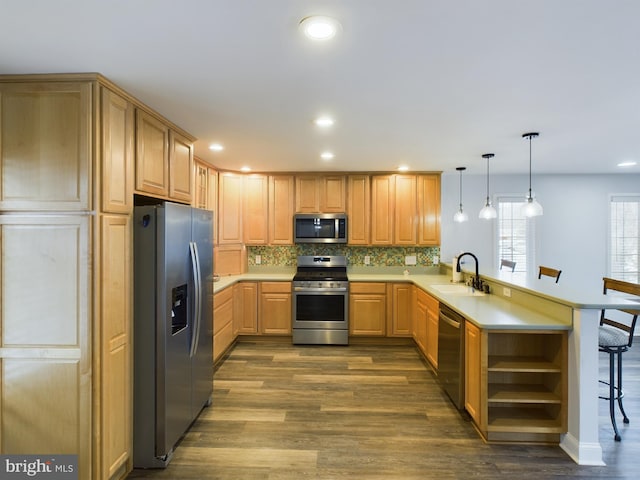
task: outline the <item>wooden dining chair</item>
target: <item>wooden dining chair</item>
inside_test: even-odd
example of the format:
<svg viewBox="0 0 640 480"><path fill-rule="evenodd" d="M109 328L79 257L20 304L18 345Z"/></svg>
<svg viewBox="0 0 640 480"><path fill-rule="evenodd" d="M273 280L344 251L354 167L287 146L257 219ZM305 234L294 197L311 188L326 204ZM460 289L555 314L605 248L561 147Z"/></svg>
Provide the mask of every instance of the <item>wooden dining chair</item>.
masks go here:
<svg viewBox="0 0 640 480"><path fill-rule="evenodd" d="M555 282L558 283L559 278L562 271L548 267L543 266L539 266L539 270L538 279L539 279L543 276L549 276L547 277L555 278Z"/></svg>
<svg viewBox="0 0 640 480"><path fill-rule="evenodd" d="M501 271L502 269L502 267L510 268L513 273L515 271L516 263L516 262L504 259L501 259L500 268Z"/></svg>
<svg viewBox="0 0 640 480"><path fill-rule="evenodd" d="M599 396L599 398L609 401L610 418L614 431L614 440L620 442L621 438L617 426L615 416L615 406L616 400L623 417L624 424L629 424L629 419L623 407L622 400L624 393L622 389L622 353L627 352L632 345L637 318L640 314L640 285L615 279L603 278L604 284L603 293L607 294L610 291L617 291L637 297L639 304L639 310L626 309L609 311L602 309L599 330L599 351L609 354L609 377L608 381L599 380L603 384L608 385L609 389L608 397Z"/></svg>

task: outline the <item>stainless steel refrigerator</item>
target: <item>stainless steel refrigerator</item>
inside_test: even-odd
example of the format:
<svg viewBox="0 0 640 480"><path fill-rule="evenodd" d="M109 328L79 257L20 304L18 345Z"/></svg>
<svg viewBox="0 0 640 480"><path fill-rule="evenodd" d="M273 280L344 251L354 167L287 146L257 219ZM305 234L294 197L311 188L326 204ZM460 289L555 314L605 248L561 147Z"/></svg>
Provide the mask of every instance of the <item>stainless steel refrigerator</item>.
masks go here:
<svg viewBox="0 0 640 480"><path fill-rule="evenodd" d="M211 402L213 377L213 212L167 202L160 205L135 207L134 214L134 468L163 468L169 463L175 446L205 405Z"/></svg>

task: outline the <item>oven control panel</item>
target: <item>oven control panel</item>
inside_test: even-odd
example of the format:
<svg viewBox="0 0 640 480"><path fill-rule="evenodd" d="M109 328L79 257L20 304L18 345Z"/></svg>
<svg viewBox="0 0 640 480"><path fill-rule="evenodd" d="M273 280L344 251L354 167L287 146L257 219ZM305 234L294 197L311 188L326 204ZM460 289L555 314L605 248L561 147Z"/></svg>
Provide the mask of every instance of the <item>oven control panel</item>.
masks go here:
<svg viewBox="0 0 640 480"><path fill-rule="evenodd" d="M293 281L293 287L294 291L314 290L318 290L345 291L348 289L348 281Z"/></svg>

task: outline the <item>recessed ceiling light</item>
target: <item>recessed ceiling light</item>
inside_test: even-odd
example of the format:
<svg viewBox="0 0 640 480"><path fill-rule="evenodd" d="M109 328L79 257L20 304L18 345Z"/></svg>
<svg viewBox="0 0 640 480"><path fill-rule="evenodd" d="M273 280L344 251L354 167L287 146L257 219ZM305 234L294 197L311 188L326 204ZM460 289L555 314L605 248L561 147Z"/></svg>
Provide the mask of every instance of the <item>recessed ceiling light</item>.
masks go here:
<svg viewBox="0 0 640 480"><path fill-rule="evenodd" d="M328 40L334 37L340 27L340 25L338 21L330 17L322 16L309 16L302 19L299 25L305 36L313 40L320 41Z"/></svg>
<svg viewBox="0 0 640 480"><path fill-rule="evenodd" d="M252 171L250 170L252 169L248 166L243 166L242 168L241 166L241 171L246 172Z"/></svg>
<svg viewBox="0 0 640 480"><path fill-rule="evenodd" d="M618 163L617 166L620 167L629 167L637 165L637 162L635 161L623 161L625 162Z"/></svg>
<svg viewBox="0 0 640 480"><path fill-rule="evenodd" d="M221 144L217 143L213 143L209 145L209 148L210 150L218 152L224 150L224 148Z"/></svg>
<svg viewBox="0 0 640 480"><path fill-rule="evenodd" d="M334 158L336 156L331 152L326 151L326 152L321 153L321 155L320 155L323 160L330 160Z"/></svg>
<svg viewBox="0 0 640 480"><path fill-rule="evenodd" d="M409 167L406 165L401 165L396 169L399 171L404 172L409 170Z"/></svg>
<svg viewBox="0 0 640 480"><path fill-rule="evenodd" d="M334 123L334 119L328 116L321 116L317 118L316 118L314 122L317 126L322 127L328 127L332 126Z"/></svg>

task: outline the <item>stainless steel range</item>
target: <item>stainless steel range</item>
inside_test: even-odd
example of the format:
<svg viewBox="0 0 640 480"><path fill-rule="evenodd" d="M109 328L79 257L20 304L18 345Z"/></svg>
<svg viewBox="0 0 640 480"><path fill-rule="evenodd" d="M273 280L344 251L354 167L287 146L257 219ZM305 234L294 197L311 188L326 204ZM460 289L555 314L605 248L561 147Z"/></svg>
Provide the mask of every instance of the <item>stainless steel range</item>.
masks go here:
<svg viewBox="0 0 640 480"><path fill-rule="evenodd" d="M297 270L292 283L292 321L293 344L319 344L348 345L348 307L349 299L348 295L347 260L345 256L298 256Z"/></svg>

